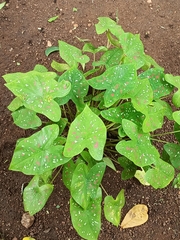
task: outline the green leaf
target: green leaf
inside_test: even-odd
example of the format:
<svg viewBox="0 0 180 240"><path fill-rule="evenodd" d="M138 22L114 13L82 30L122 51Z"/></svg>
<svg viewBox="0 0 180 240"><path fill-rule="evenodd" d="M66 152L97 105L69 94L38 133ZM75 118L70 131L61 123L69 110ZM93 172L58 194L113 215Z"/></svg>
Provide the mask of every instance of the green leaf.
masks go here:
<svg viewBox="0 0 180 240"><path fill-rule="evenodd" d="M180 124L180 111L175 111L174 113L173 111L172 117L173 115L173 119L176 121L174 122L177 122L179 126Z"/></svg>
<svg viewBox="0 0 180 240"><path fill-rule="evenodd" d="M175 130L174 134L175 136L179 143L180 141L180 125L175 122L174 125L174 132Z"/></svg>
<svg viewBox="0 0 180 240"><path fill-rule="evenodd" d="M41 126L42 123L40 118L38 117L34 111L24 108L21 108L23 109L20 109L12 113L13 120L16 125L24 129L35 128Z"/></svg>
<svg viewBox="0 0 180 240"><path fill-rule="evenodd" d="M71 195L76 202L84 209L87 209L90 202L90 201L96 197L98 188L100 184L105 171L106 166L103 162L95 164L90 170L88 167L85 163L79 163L73 173L73 175L71 185Z"/></svg>
<svg viewBox="0 0 180 240"><path fill-rule="evenodd" d="M53 60L51 64L51 67L55 69L55 70L59 72L63 72L70 69L69 65L67 64L59 63L54 60Z"/></svg>
<svg viewBox="0 0 180 240"><path fill-rule="evenodd" d="M52 53L55 52L59 51L59 47L57 46L52 46L48 48L45 50L45 55L48 56Z"/></svg>
<svg viewBox="0 0 180 240"><path fill-rule="evenodd" d="M114 164L110 158L106 157L105 158L104 156L103 161L106 165L107 166L115 171L116 171L116 169L114 165Z"/></svg>
<svg viewBox="0 0 180 240"><path fill-rule="evenodd" d="M6 4L6 2L2 2L1 4L0 2L0 11Z"/></svg>
<svg viewBox="0 0 180 240"><path fill-rule="evenodd" d="M77 69L71 69L67 71L59 77L58 82L62 82L67 81L71 84L71 89L68 94L64 97L57 100L60 105L62 105L66 103L71 99L75 104L78 110L81 111L83 110L85 106L84 101L84 97L87 95L89 86L88 85L87 81L84 77L82 73Z"/></svg>
<svg viewBox="0 0 180 240"><path fill-rule="evenodd" d="M98 47L96 48L93 44L89 43L85 43L85 45L84 45L82 50L84 51L82 52L89 52L94 54L98 52L102 52L107 51L107 48L103 46Z"/></svg>
<svg viewBox="0 0 180 240"><path fill-rule="evenodd" d="M144 72L139 75L138 77L143 80L144 78L148 78L149 81L152 89L153 91L153 96L154 100L156 100L171 93L173 86L169 84L169 83L165 81L165 75L163 71L163 70L158 69L154 68L151 68Z"/></svg>
<svg viewBox="0 0 180 240"><path fill-rule="evenodd" d="M31 216L38 212L43 208L51 194L53 190L54 186L51 184L44 182L41 176L36 175L38 176L34 176L27 186L25 188L23 192L23 202L25 211L29 212Z"/></svg>
<svg viewBox="0 0 180 240"><path fill-rule="evenodd" d="M119 224L121 219L121 210L123 207L125 203L125 201L124 190L122 189L117 196L115 200L114 199L112 196L106 196L104 200L104 210L105 218L110 222L117 227L118 227Z"/></svg>
<svg viewBox="0 0 180 240"><path fill-rule="evenodd" d="M84 163L84 161L80 158L78 158L75 163L72 159L63 165L63 171L62 176L63 182L68 189L70 190L71 186L72 178L74 171L79 163Z"/></svg>
<svg viewBox="0 0 180 240"><path fill-rule="evenodd" d="M82 152L84 148L88 148L91 155L95 160L102 160L103 155L103 151L106 140L106 128L103 122L97 115L92 112L88 106L86 106L82 112L77 116L70 126L69 133L68 131L67 141L65 145L64 154L67 157L72 157L77 155Z"/></svg>
<svg viewBox="0 0 180 240"><path fill-rule="evenodd" d="M50 23L53 22L57 19L58 19L59 16L55 16L48 19L49 24Z"/></svg>
<svg viewBox="0 0 180 240"><path fill-rule="evenodd" d="M104 53L100 59L100 60L106 68L109 68L114 66L119 65L123 55L123 50L120 48L112 48L114 49L110 49Z"/></svg>
<svg viewBox="0 0 180 240"><path fill-rule="evenodd" d="M180 170L180 145L178 144L172 143L168 143L164 145L164 148L166 152L167 152L170 157L170 161L171 163L174 167L175 168L178 170Z"/></svg>
<svg viewBox="0 0 180 240"><path fill-rule="evenodd" d="M97 240L101 227L101 209L102 193L100 187L97 192L97 194L95 198L91 200L87 209L84 209L79 206L71 197L70 201L70 212L73 226L76 230L77 232L82 238L90 240Z"/></svg>
<svg viewBox="0 0 180 240"><path fill-rule="evenodd" d="M173 187L176 188L180 188L180 173L178 174L177 175L173 182Z"/></svg>
<svg viewBox="0 0 180 240"><path fill-rule="evenodd" d="M133 63L136 67L136 69L140 69L142 67L146 64L146 57L144 53L144 49L142 41L141 42L139 34L125 33L122 35L120 35L120 43L122 47L125 56L124 59L124 63Z"/></svg>
<svg viewBox="0 0 180 240"><path fill-rule="evenodd" d="M88 81L89 85L96 89L101 90L107 89L104 95L104 102L106 107L110 107L111 106L117 101L121 99L125 99L130 98L134 96L134 89L136 86L137 82L137 78L136 71L134 67L134 65L129 64L127 64L116 66L107 69L102 75L93 78L89 80Z"/></svg>
<svg viewBox="0 0 180 240"><path fill-rule="evenodd" d="M45 72L41 73L36 71L32 71L25 73L16 73L4 75L4 78L7 83L5 84L7 88L13 92L17 97L19 97L25 107L39 113L43 114L51 120L55 122L59 121L61 116L61 111L58 104L53 99L57 97L63 97L68 94L71 88L71 84L67 81L63 81L59 83L55 80L56 74L52 72Z"/></svg>
<svg viewBox="0 0 180 240"><path fill-rule="evenodd" d="M155 162L158 157L159 159L159 153L156 148L152 145L151 144L150 138L148 133L145 133L140 130L137 125L132 122L128 120L124 119L122 122L123 128L125 132L132 140L127 141L123 140L119 142L116 146L116 150L130 160L136 165L140 167L148 166L149 165Z"/></svg>
<svg viewBox="0 0 180 240"><path fill-rule="evenodd" d="M116 123L122 123L122 120L125 119L131 120L133 122L141 126L144 119L144 115L140 112L136 111L132 105L131 102L127 102L125 103L120 105L120 106L101 111L101 116L109 121Z"/></svg>
<svg viewBox="0 0 180 240"><path fill-rule="evenodd" d="M58 41L59 43L59 49L60 55L63 60L67 62L67 64L71 67L78 67L78 63L82 63L81 64L84 68L85 63L89 62L90 59L89 58L87 55L82 55L82 51L79 49L63 41Z"/></svg>
<svg viewBox="0 0 180 240"><path fill-rule="evenodd" d="M45 66L38 64L36 64L34 68L34 71L41 72L41 73L46 72L48 72L48 70Z"/></svg>
<svg viewBox="0 0 180 240"><path fill-rule="evenodd" d="M15 97L12 101L7 108L11 111L15 111L21 107L23 106L23 102L19 97Z"/></svg>
<svg viewBox="0 0 180 240"><path fill-rule="evenodd" d="M97 34L101 34L105 32L109 29L111 29L115 27L116 27L117 23L116 25L116 22L111 19L107 17L100 17L98 18L99 22L96 24L95 25Z"/></svg>
<svg viewBox="0 0 180 240"><path fill-rule="evenodd" d="M27 138L21 139L17 144L13 156L9 169L11 170L23 172L24 174L31 175L38 175L55 168L69 161L69 158L63 156L63 151L64 147L57 145L53 145L54 140L58 137L59 129L58 125L54 124L43 128L38 132Z"/></svg>
<svg viewBox="0 0 180 240"><path fill-rule="evenodd" d="M165 76L165 80L169 83L179 89L174 93L174 94L172 99L173 103L176 107L180 107L180 76L174 76L170 74L166 74Z"/></svg>
<svg viewBox="0 0 180 240"><path fill-rule="evenodd" d="M122 168L123 166L123 170L121 174L121 179L123 180L127 180L133 177L134 177L137 167L134 163L125 157L120 157L119 156L118 161L121 166Z"/></svg>
<svg viewBox="0 0 180 240"><path fill-rule="evenodd" d="M174 168L169 164L165 162L159 158L160 159L156 159L154 166L146 172L145 176L145 180L152 186L156 189L160 188L164 188L173 180L174 176Z"/></svg>
<svg viewBox="0 0 180 240"><path fill-rule="evenodd" d="M142 185L149 186L150 185L145 179L146 171L145 173L144 169L140 170L136 170L134 177L139 180L139 181Z"/></svg>

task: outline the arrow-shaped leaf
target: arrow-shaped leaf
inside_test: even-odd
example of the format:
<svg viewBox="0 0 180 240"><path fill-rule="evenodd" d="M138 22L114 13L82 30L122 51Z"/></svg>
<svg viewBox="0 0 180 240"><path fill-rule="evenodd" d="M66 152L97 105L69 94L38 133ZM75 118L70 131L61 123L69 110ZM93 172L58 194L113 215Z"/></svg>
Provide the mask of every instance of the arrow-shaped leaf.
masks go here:
<svg viewBox="0 0 180 240"><path fill-rule="evenodd" d="M28 175L38 175L43 173L56 167L68 162L70 158L64 157L63 152L64 147L59 145L54 145L54 140L58 137L59 129L58 125L53 124L43 128L38 132L27 138L22 139L17 143L11 163L9 169L16 171L20 171Z"/></svg>
<svg viewBox="0 0 180 240"><path fill-rule="evenodd" d="M64 154L67 157L72 157L79 154L80 153L86 148L88 148L91 155L95 160L101 160L103 156L103 151L106 139L106 128L104 124L100 118L94 113L92 112L88 106L86 106L82 112L75 119L70 126L69 133L68 131L67 141L65 145Z"/></svg>

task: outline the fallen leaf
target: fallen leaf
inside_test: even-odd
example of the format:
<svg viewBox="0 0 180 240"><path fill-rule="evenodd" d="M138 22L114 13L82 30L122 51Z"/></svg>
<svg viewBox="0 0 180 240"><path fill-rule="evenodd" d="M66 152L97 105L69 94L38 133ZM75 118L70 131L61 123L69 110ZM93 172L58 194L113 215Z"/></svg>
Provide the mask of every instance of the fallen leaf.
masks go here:
<svg viewBox="0 0 180 240"><path fill-rule="evenodd" d="M33 224L35 219L34 216L32 216L27 212L22 215L21 224L26 228L30 228Z"/></svg>
<svg viewBox="0 0 180 240"><path fill-rule="evenodd" d="M29 237L25 237L21 240L36 240L33 238Z"/></svg>
<svg viewBox="0 0 180 240"><path fill-rule="evenodd" d="M136 205L131 209L129 211L126 215L121 224L121 228L129 228L141 225L145 223L148 219L148 207L146 205L142 204L138 204Z"/></svg>

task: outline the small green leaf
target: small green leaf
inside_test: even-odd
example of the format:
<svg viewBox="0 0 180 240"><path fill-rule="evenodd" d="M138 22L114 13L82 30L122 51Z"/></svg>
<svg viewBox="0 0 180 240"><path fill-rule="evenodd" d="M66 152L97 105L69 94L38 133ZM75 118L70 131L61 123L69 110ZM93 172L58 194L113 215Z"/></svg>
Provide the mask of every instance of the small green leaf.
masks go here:
<svg viewBox="0 0 180 240"><path fill-rule="evenodd" d="M173 111L172 117L173 115L173 119L175 120L175 123L176 121L179 126L180 124L180 111L175 111L174 113Z"/></svg>
<svg viewBox="0 0 180 240"><path fill-rule="evenodd" d="M59 16L55 16L48 19L49 24L50 23L53 22L57 19L58 19Z"/></svg>
<svg viewBox="0 0 180 240"><path fill-rule="evenodd" d="M64 147L59 145L54 145L54 140L58 137L59 129L58 125L54 124L43 128L38 132L34 134L27 138L21 139L17 144L13 156L9 169L11 170L23 172L24 174L31 175L37 175L42 174L47 171L55 168L69 161L71 158L64 157L63 154Z"/></svg>
<svg viewBox="0 0 180 240"><path fill-rule="evenodd" d="M68 157L72 157L77 155L82 152L85 148L88 148L91 155L95 160L102 160L106 138L106 128L103 122L97 115L92 112L88 106L86 106L82 112L77 116L70 126L64 151L64 155Z"/></svg>
<svg viewBox="0 0 180 240"><path fill-rule="evenodd" d="M34 71L41 72L41 73L46 72L48 72L48 70L45 66L38 64L36 64L34 68Z"/></svg>
<svg viewBox="0 0 180 240"><path fill-rule="evenodd" d="M77 8L73 7L73 12L77 12L79 10Z"/></svg>
<svg viewBox="0 0 180 240"><path fill-rule="evenodd" d="M70 199L70 212L73 226L76 230L77 232L82 238L90 240L97 240L101 227L101 209L102 193L100 188L99 187L95 198L90 201L88 208L84 209L75 202L73 198Z"/></svg>
<svg viewBox="0 0 180 240"><path fill-rule="evenodd" d="M172 99L173 103L176 107L180 107L180 76L174 76L170 74L166 74L165 76L165 80L169 83L179 89L174 93L174 94Z"/></svg>
<svg viewBox="0 0 180 240"><path fill-rule="evenodd" d="M164 188L173 180L174 176L174 168L169 164L159 158L160 159L156 159L156 160L153 167L149 169L148 170L145 175L145 180L152 186L156 189L160 188Z"/></svg>
<svg viewBox="0 0 180 240"><path fill-rule="evenodd" d="M69 65L67 64L59 63L54 60L53 60L51 64L51 67L55 69L55 70L59 72L63 72L70 69Z"/></svg>
<svg viewBox="0 0 180 240"><path fill-rule="evenodd" d="M87 209L88 205L89 205L90 201L96 197L98 188L100 184L105 171L106 166L103 162L95 164L90 170L88 167L85 163L79 163L73 173L73 175L71 185L71 195L73 198L83 209Z"/></svg>
<svg viewBox="0 0 180 240"><path fill-rule="evenodd" d="M51 184L44 182L41 177L37 175L38 176L34 176L27 186L25 188L23 192L23 202L25 211L29 212L31 216L38 212L43 208L51 194L53 190L54 186Z"/></svg>
<svg viewBox="0 0 180 240"><path fill-rule="evenodd" d="M1 4L0 2L0 11L6 4L6 2L2 2Z"/></svg>
<svg viewBox="0 0 180 240"><path fill-rule="evenodd" d="M105 157L104 156L103 161L106 165L107 166L114 170L115 172L116 170L116 169L111 159L107 157Z"/></svg>
<svg viewBox="0 0 180 240"><path fill-rule="evenodd" d="M118 161L121 166L122 168L123 166L123 170L121 174L121 179L123 180L127 180L133 177L134 177L137 167L134 163L125 157L120 157L119 156Z"/></svg>
<svg viewBox="0 0 180 240"><path fill-rule="evenodd" d="M101 62L103 62L103 66L104 64L106 68L109 68L114 66L119 65L123 55L123 50L120 48L112 48L114 49L110 49L104 53L100 59Z"/></svg>
<svg viewBox="0 0 180 240"><path fill-rule="evenodd" d="M7 108L11 111L15 111L19 109L19 108L23 106L23 102L19 97L15 97L12 101Z"/></svg>
<svg viewBox="0 0 180 240"><path fill-rule="evenodd" d="M21 108L23 109L20 109L12 113L13 120L15 124L23 129L27 129L34 128L41 126L42 123L40 118L38 117L34 111L33 111L25 108Z"/></svg>
<svg viewBox="0 0 180 240"><path fill-rule="evenodd" d="M59 51L59 47L57 46L52 46L48 48L45 50L45 55L48 56L52 53L55 52Z"/></svg>
<svg viewBox="0 0 180 240"><path fill-rule="evenodd" d="M173 182L173 187L176 188L180 188L180 173L178 174L177 175Z"/></svg>
<svg viewBox="0 0 180 240"><path fill-rule="evenodd" d="M150 184L145 180L145 176L146 172L142 169L143 170L136 170L134 177L139 180L139 181L142 185L149 186Z"/></svg>
<svg viewBox="0 0 180 240"><path fill-rule="evenodd" d="M106 196L104 200L104 213L107 220L117 227L118 227L119 224L121 219L121 210L123 207L125 203L125 201L124 190L121 190L117 196L115 200L114 200L112 196Z"/></svg>
<svg viewBox="0 0 180 240"><path fill-rule="evenodd" d="M84 51L82 52L89 52L94 54L98 52L102 52L107 51L107 48L103 46L98 47L96 48L93 44L89 43L85 43L85 45L84 45L82 50Z"/></svg>
<svg viewBox="0 0 180 240"><path fill-rule="evenodd" d="M174 167L175 168L178 170L180 170L180 145L178 144L172 143L168 143L164 145L164 148L166 152L167 152L170 157L170 161L171 163Z"/></svg>

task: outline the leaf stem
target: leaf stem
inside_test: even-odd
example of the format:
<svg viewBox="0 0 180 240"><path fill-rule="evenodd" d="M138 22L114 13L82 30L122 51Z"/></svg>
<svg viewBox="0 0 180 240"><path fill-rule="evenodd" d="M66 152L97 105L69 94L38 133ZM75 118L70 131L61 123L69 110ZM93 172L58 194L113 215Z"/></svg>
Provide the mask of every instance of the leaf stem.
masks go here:
<svg viewBox="0 0 180 240"><path fill-rule="evenodd" d="M152 135L152 137L162 136L170 134L172 134L180 132L180 130L176 130L178 131L173 131L159 134Z"/></svg>
<svg viewBox="0 0 180 240"><path fill-rule="evenodd" d="M100 185L101 187L107 196L108 196L108 194L106 190L105 189L101 183Z"/></svg>
<svg viewBox="0 0 180 240"><path fill-rule="evenodd" d="M56 178L59 174L62 169L62 167L61 165L59 169L51 181L52 184Z"/></svg>
<svg viewBox="0 0 180 240"><path fill-rule="evenodd" d="M159 142L164 143L169 143L167 141L159 140L161 139L150 138L150 140Z"/></svg>

